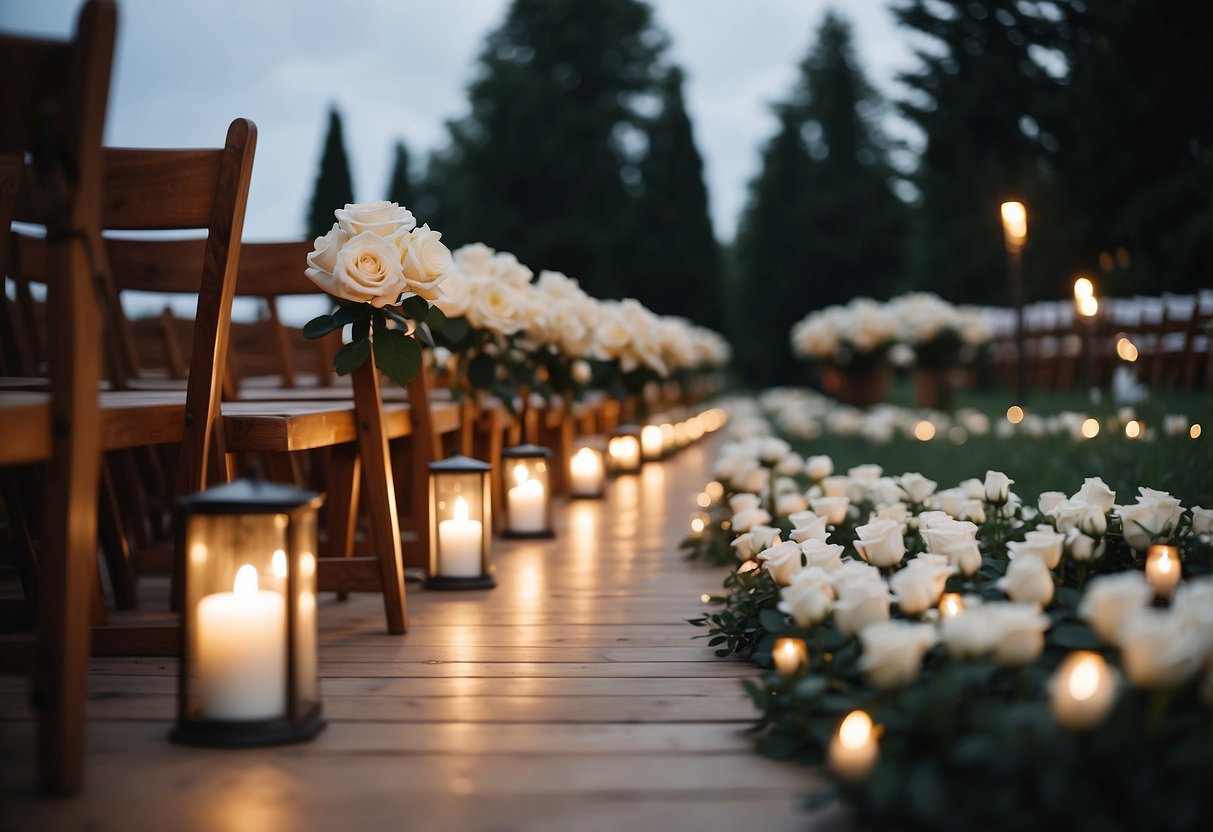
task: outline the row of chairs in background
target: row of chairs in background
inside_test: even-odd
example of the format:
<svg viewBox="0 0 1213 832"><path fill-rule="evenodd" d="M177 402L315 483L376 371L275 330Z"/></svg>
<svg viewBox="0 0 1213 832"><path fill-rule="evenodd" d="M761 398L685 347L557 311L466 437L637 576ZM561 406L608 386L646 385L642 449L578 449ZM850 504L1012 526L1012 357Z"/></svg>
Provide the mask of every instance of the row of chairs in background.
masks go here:
<svg viewBox="0 0 1213 832"><path fill-rule="evenodd" d="M1070 302L1042 302L1025 307L1025 348L1030 386L1037 389L1069 390L1086 383L1095 386L1108 386L1118 366L1132 365L1136 379L1152 389L1169 389L1188 392L1213 390L1213 331L1213 290L1203 290L1194 295L1100 299L1098 314L1090 318L1079 317ZM1014 387L1016 382L1016 337L1012 318L1008 315L996 333L991 355L995 378L1000 385Z"/></svg>
<svg viewBox="0 0 1213 832"><path fill-rule="evenodd" d="M288 295L315 295L301 273L311 242L241 243L257 130L248 119L232 121L224 148L209 150L139 150L102 147L117 17L114 0L87 0L71 42L0 35L0 66L7 81L0 95L0 221L5 229L0 249L7 279L0 305L0 472L5 562L21 591L0 601L0 665L31 674L39 716L40 779L49 791L73 793L83 785L87 657L94 655L177 655L182 564L173 522L176 497L230 480L245 461L257 459L269 477L327 492L317 584L320 591L380 593L388 632L403 633L407 627L405 569L428 566L428 464L454 451L500 464L503 447L526 438L554 448L554 472L563 472L575 433L608 432L626 418L633 403L599 396L570 410L531 394L512 409L488 397L456 399L425 371L405 390L382 385L373 358L346 380L333 377L329 364L341 336L310 343L282 322L278 304ZM132 323L123 312L124 291L182 295L196 308L192 318L167 315ZM231 323L235 298L257 298L267 313L255 326ZM203 239L163 239L163 231L206 233ZM500 506L502 480L494 478L494 498Z"/></svg>

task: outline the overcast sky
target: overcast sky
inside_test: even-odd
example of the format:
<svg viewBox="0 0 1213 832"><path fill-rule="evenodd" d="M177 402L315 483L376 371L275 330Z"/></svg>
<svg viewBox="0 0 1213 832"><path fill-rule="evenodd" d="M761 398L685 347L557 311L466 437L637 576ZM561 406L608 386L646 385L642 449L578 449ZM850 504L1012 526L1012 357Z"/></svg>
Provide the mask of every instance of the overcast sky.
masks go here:
<svg viewBox="0 0 1213 832"><path fill-rule="evenodd" d="M485 35L501 22L509 0L119 0L119 42L106 139L110 145L219 146L231 119L242 115L257 122L259 135L245 235L250 241L300 237L323 138L326 108L335 101L343 115L357 200L382 199L389 175L391 146L402 137L416 160L445 142L445 121L466 113L466 91ZM760 148L776 127L768 105L786 96L826 9L832 5L853 22L859 56L872 81L888 95L896 72L913 64L909 44L887 11L888 0L654 0L657 22L671 37L670 57L686 70L688 106L702 155L717 236L731 240L750 178L757 172ZM0 27L63 36L71 32L79 0L0 0Z"/></svg>

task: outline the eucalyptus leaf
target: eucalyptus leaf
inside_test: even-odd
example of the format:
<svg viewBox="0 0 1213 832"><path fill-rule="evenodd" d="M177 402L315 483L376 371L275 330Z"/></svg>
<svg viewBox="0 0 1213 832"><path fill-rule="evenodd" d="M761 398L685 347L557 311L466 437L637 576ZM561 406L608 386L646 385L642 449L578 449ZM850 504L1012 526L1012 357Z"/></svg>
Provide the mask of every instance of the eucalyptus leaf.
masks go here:
<svg viewBox="0 0 1213 832"><path fill-rule="evenodd" d="M371 341L365 337L345 345L334 357L333 364L335 372L339 375L347 375L365 363L371 352Z"/></svg>

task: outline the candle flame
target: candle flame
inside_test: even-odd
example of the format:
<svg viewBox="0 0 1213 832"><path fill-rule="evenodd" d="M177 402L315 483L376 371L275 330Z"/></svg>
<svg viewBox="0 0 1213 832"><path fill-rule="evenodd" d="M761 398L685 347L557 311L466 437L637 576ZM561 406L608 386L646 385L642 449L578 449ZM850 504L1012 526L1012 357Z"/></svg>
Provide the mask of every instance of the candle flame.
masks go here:
<svg viewBox="0 0 1213 832"><path fill-rule="evenodd" d="M1000 208L1005 237L1008 246L1015 249L1021 248L1026 240L1027 232L1027 220L1025 207L1021 202L1009 201L1001 204Z"/></svg>
<svg viewBox="0 0 1213 832"><path fill-rule="evenodd" d="M594 450L588 447L581 447L574 455L571 462L572 472L586 475L594 472L599 468Z"/></svg>
<svg viewBox="0 0 1213 832"><path fill-rule="evenodd" d="M1081 433L1084 438L1093 438L1099 433L1100 427L1098 420L1091 418L1087 418L1083 423L1081 427Z"/></svg>
<svg viewBox="0 0 1213 832"><path fill-rule="evenodd" d="M1077 299L1092 297L1094 293L1094 287L1092 281L1086 276L1077 278L1073 286L1074 297Z"/></svg>
<svg viewBox="0 0 1213 832"><path fill-rule="evenodd" d="M939 605L940 611L944 617L954 617L959 614L964 610L964 604L962 599L958 594L952 593L948 593L942 597Z"/></svg>
<svg viewBox="0 0 1213 832"><path fill-rule="evenodd" d="M1100 665L1102 661L1097 655L1088 653L1079 658L1072 668L1067 684L1068 691L1075 700L1082 701L1088 700L1095 695L1101 685L1101 669Z"/></svg>
<svg viewBox="0 0 1213 832"><path fill-rule="evenodd" d="M1079 314L1084 317L1092 317L1096 315L1099 307L1098 300L1093 296L1087 296L1076 299Z"/></svg>
<svg viewBox="0 0 1213 832"><path fill-rule="evenodd" d="M840 744L845 748L851 750L857 750L863 748L872 741L873 729L873 724L869 715L861 710L856 710L847 715L840 726L838 735Z"/></svg>
<svg viewBox="0 0 1213 832"><path fill-rule="evenodd" d="M1169 574L1173 568L1173 562L1167 550L1163 548L1156 561L1157 567L1157 571L1163 574Z"/></svg>
<svg viewBox="0 0 1213 832"><path fill-rule="evenodd" d="M281 549L276 549L272 556L271 567L273 575L278 578L286 578L287 574L287 559L285 551Z"/></svg>
<svg viewBox="0 0 1213 832"><path fill-rule="evenodd" d="M696 517L691 520L691 531L695 533L701 533L704 529L705 525L702 518Z"/></svg>
<svg viewBox="0 0 1213 832"><path fill-rule="evenodd" d="M246 564L241 566L237 572L234 582L233 591L236 596L243 597L249 597L257 594L259 588L258 581L258 576L256 568L250 564Z"/></svg>
<svg viewBox="0 0 1213 832"><path fill-rule="evenodd" d="M461 496L456 498L453 509L453 519L457 522L464 522L468 520L469 512L468 504L464 498Z"/></svg>
<svg viewBox="0 0 1213 832"><path fill-rule="evenodd" d="M527 468L525 464L519 463L513 468L513 476L516 484L521 485L529 479Z"/></svg>

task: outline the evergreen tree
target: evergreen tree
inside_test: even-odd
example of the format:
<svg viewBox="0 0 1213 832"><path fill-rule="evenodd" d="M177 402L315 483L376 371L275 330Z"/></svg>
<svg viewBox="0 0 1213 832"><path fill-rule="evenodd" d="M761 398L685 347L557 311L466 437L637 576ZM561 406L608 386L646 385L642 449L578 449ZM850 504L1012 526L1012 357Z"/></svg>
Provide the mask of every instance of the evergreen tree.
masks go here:
<svg viewBox="0 0 1213 832"><path fill-rule="evenodd" d="M717 330L723 329L724 289L721 258L709 215L708 194L703 180L702 159L696 147L683 96L683 76L681 70L672 67L661 84L661 111L646 125L647 151L639 166L641 194L636 214L636 230L631 236L636 254L633 266L625 275L629 283L625 291L659 314L678 314Z"/></svg>
<svg viewBox="0 0 1213 832"><path fill-rule="evenodd" d="M1043 277L1036 263L1045 246L1038 232L1064 222L1056 210L1046 172L1052 139L1039 133L1035 119L1050 98L1059 95L1060 83L1036 58L1058 48L1065 38L1058 2L1021 3L1017 0L930 0L906 0L892 11L901 24L927 37L932 45L917 52L921 67L900 77L913 93L899 104L904 115L919 128L926 140L913 181L922 197L915 213L912 271L916 287L933 290L953 301L1006 303L1005 260L998 205L1009 198L1022 198L1029 206L1029 244L1026 251L1025 280L1029 299L1038 293L1033 284Z"/></svg>
<svg viewBox="0 0 1213 832"><path fill-rule="evenodd" d="M348 158L344 146L341 118L335 107L331 107L329 113L329 124L311 201L307 216L307 234L311 237L321 236L328 232L334 221L333 211L355 201Z"/></svg>
<svg viewBox="0 0 1213 832"><path fill-rule="evenodd" d="M801 78L789 101L779 107L780 130L764 149L761 174L751 183L749 202L741 220L736 247L741 297L746 297L744 319L731 326L738 361L748 382L766 385L799 381L806 372L790 352L789 335L792 325L809 311L861 295L881 295L900 278L907 208L891 191L894 174L887 160L887 143L875 123L881 101L863 74L852 49L850 27L834 14L827 14L818 32L815 45L801 66Z"/></svg>
<svg viewBox="0 0 1213 832"><path fill-rule="evenodd" d="M391 176L388 184L386 197L388 201L412 208L417 197L416 189L414 188L410 169L410 156L404 141L397 141L394 147L394 158Z"/></svg>
<svg viewBox="0 0 1213 832"><path fill-rule="evenodd" d="M1066 248L1053 267L1067 277L1081 271L1098 274L1100 292L1112 295L1139 292L1193 292L1208 282L1213 269L1213 58L1213 6L1174 0L1106 0L1071 7L1067 19L1072 31L1065 45L1070 81L1040 122L1056 139L1058 149L1053 162ZM1069 281L1055 281L1064 293Z"/></svg>
<svg viewBox="0 0 1213 832"><path fill-rule="evenodd" d="M635 201L625 185L625 177L636 177L634 165L638 97L652 93L664 38L654 26L650 8L638 0L514 0L502 25L490 35L480 59L480 75L469 89L470 115L449 125L450 146L431 159L425 191L437 200L431 221L454 246L475 241L511 251L534 269L558 269L580 279L586 290L601 297L616 297L624 287L623 276L636 263L626 242Z"/></svg>

